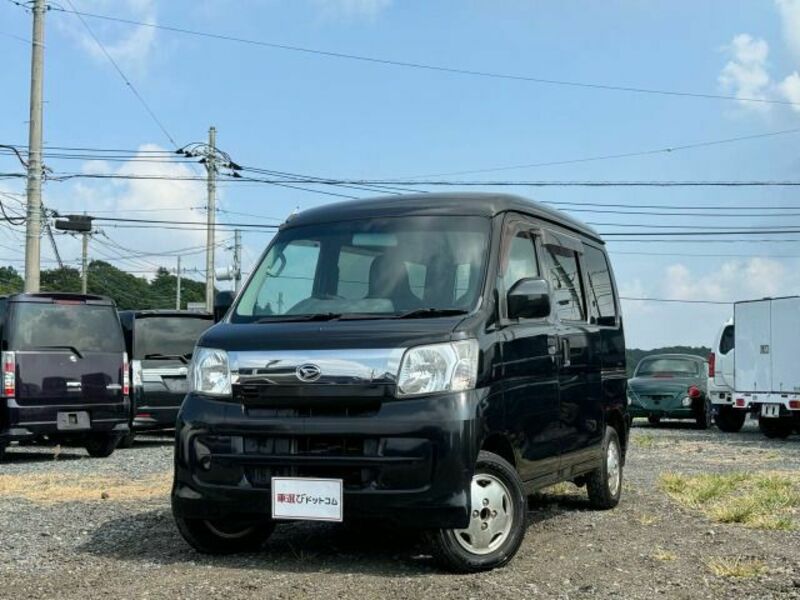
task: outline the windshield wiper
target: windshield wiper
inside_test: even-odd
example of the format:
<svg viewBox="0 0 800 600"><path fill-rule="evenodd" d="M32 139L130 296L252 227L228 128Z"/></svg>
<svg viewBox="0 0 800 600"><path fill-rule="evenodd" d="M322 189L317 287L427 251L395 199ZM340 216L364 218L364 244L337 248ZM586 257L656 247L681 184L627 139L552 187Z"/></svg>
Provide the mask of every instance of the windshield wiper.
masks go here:
<svg viewBox="0 0 800 600"><path fill-rule="evenodd" d="M275 315L267 316L257 319L255 323L288 322L307 321L327 321L341 318L342 314L340 313L326 312L328 313L318 313L291 315Z"/></svg>
<svg viewBox="0 0 800 600"><path fill-rule="evenodd" d="M187 355L181 355L175 354L175 355L156 353L146 354L143 357L144 360L179 360L187 365L188 363ZM192 355L188 355L189 357Z"/></svg>
<svg viewBox="0 0 800 600"><path fill-rule="evenodd" d="M469 313L466 310L454 308L420 308L396 315L394 318L398 319L419 318L439 317L461 315Z"/></svg>
<svg viewBox="0 0 800 600"><path fill-rule="evenodd" d="M75 346L67 345L44 345L35 347L35 349L64 349L72 351L76 355L80 358L84 358L82 354Z"/></svg>

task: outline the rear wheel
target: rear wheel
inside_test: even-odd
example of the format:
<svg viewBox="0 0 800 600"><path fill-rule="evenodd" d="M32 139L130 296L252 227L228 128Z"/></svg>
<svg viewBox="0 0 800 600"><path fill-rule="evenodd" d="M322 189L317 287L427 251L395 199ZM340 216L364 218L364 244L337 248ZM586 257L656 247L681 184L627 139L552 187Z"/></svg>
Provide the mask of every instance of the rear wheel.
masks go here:
<svg viewBox="0 0 800 600"><path fill-rule="evenodd" d="M85 443L85 447L89 455L96 458L104 458L110 456L115 450L120 439L119 435L115 434L94 434L87 439Z"/></svg>
<svg viewBox="0 0 800 600"><path fill-rule="evenodd" d="M489 452L480 451L471 484L471 509L469 525L464 529L441 529L430 533L429 537L437 560L448 569L457 572L475 572L488 570L505 565L517 553L523 538L526 513L526 501L522 481L513 466L499 456Z"/></svg>
<svg viewBox="0 0 800 600"><path fill-rule="evenodd" d="M655 416L648 416L647 418L648 422L652 425L656 425L660 424L661 420L661 417Z"/></svg>
<svg viewBox="0 0 800 600"><path fill-rule="evenodd" d="M708 429L712 423L712 407L708 398L703 398L702 403L697 409L697 415L695 418L696 424L699 429Z"/></svg>
<svg viewBox="0 0 800 600"><path fill-rule="evenodd" d="M714 422L721 431L734 433L741 431L746 419L746 411L734 409L732 406L719 406L717 413L714 417Z"/></svg>
<svg viewBox="0 0 800 600"><path fill-rule="evenodd" d="M220 520L188 519L175 516L177 527L183 538L196 550L201 553L222 555L246 552L254 552L259 550L273 532L275 525L272 520L267 520L256 522L227 519Z"/></svg>
<svg viewBox="0 0 800 600"><path fill-rule="evenodd" d="M122 437L117 445L117 448L121 448L125 449L130 448L134 445L135 438L136 436L135 432L131 431Z"/></svg>
<svg viewBox="0 0 800 600"><path fill-rule="evenodd" d="M783 417L775 418L771 418L759 417L759 427L762 433L767 437L771 439L785 439L792 433L793 425L792 419Z"/></svg>
<svg viewBox="0 0 800 600"><path fill-rule="evenodd" d="M602 448L603 452L600 466L587 477L587 490L590 503L595 509L611 509L618 505L622 490L623 464L622 452L618 435L615 429L607 426Z"/></svg>

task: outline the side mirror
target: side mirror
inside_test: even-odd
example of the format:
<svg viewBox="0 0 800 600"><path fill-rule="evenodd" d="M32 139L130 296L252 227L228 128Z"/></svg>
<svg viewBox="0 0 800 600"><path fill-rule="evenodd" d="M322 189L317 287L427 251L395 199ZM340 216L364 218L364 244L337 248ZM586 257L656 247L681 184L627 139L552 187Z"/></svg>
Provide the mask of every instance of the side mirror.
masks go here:
<svg viewBox="0 0 800 600"><path fill-rule="evenodd" d="M509 291L507 295L508 319L515 319L523 318L528 319L545 318L549 316L551 311L550 288L546 280L538 278L526 278L516 282Z"/></svg>
<svg viewBox="0 0 800 600"><path fill-rule="evenodd" d="M219 291L215 297L213 314L214 314L214 323L221 321L232 305L235 297L233 292L229 291Z"/></svg>

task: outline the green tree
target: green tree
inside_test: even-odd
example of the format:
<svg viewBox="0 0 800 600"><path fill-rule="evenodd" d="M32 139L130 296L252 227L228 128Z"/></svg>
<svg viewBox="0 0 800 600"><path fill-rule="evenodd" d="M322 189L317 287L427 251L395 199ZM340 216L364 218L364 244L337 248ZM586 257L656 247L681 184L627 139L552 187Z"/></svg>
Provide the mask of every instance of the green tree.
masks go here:
<svg viewBox="0 0 800 600"><path fill-rule="evenodd" d="M24 285L24 280L14 267L9 266L7 267L0 267L0 294L8 294L17 293L23 291Z"/></svg>

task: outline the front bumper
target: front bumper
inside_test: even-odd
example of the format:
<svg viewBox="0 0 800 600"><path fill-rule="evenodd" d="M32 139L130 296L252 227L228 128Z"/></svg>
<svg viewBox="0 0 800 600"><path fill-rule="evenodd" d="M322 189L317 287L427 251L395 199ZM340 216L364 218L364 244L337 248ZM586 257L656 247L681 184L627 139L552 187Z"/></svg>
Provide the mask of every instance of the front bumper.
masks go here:
<svg viewBox="0 0 800 600"><path fill-rule="evenodd" d="M0 442L20 441L43 435L56 435L66 437L76 437L96 433L118 433L122 436L129 431L128 423L130 412L130 404L127 397L121 402L89 404L74 403L53 405L21 405L12 398L0 399ZM62 412L89 412L90 428L81 430L61 430L58 426L58 415Z"/></svg>
<svg viewBox="0 0 800 600"><path fill-rule="evenodd" d="M463 528L469 523L470 485L479 448L480 426L479 408L486 391L474 391L383 402L374 413L352 416L297 416L296 411L281 409L246 409L242 404L190 394L184 402L176 424L175 475L172 497L173 513L183 518L269 518L271 511L270 480L271 476L326 477L344 479L344 518L356 517L385 519L406 526L429 528Z"/></svg>
<svg viewBox="0 0 800 600"><path fill-rule="evenodd" d="M682 398L675 397L668 400L662 400L658 402L640 398L631 398L628 411L632 418L647 417L686 419L695 417L699 408L698 403L703 401L691 400L687 406Z"/></svg>

